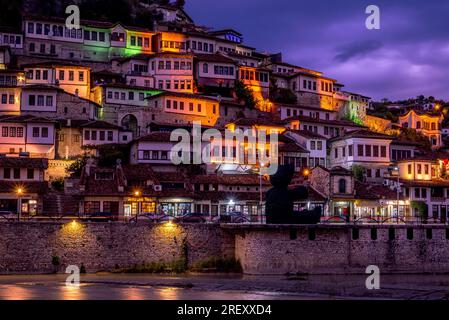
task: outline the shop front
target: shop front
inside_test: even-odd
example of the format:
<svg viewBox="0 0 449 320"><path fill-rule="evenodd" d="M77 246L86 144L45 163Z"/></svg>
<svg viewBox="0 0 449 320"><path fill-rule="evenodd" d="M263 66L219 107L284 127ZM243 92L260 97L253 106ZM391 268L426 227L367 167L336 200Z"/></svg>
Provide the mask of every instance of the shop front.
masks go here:
<svg viewBox="0 0 449 320"><path fill-rule="evenodd" d="M353 207L353 201L334 201L332 205L332 215L340 217L342 219L347 222L351 221L352 217Z"/></svg>
<svg viewBox="0 0 449 320"><path fill-rule="evenodd" d="M39 202L38 198L31 195L22 196L20 198L15 195L9 196L4 196L0 198L0 212L5 212L18 213L19 211L24 215L34 216L38 214L38 208Z"/></svg>
<svg viewBox="0 0 449 320"><path fill-rule="evenodd" d="M129 197L125 198L123 206L124 206L124 210L123 210L125 218L130 218L142 214L157 214L156 206L157 208L157 203L155 198L147 197Z"/></svg>
<svg viewBox="0 0 449 320"><path fill-rule="evenodd" d="M192 213L193 200L184 198L160 198L157 208L158 213L174 217L180 217Z"/></svg>

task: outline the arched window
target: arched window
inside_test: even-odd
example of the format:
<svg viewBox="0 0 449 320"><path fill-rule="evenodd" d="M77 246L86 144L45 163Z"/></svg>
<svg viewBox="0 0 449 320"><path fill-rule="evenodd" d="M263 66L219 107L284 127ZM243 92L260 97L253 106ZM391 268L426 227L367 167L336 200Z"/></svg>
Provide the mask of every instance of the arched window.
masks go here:
<svg viewBox="0 0 449 320"><path fill-rule="evenodd" d="M341 194L345 194L346 192L346 180L342 178L342 179L339 180L339 193Z"/></svg>
<svg viewBox="0 0 449 320"><path fill-rule="evenodd" d="M128 130L132 131L133 132L133 136L135 139L138 135L139 131L137 118L134 115L130 114L126 116L121 120L121 125Z"/></svg>
<svg viewBox="0 0 449 320"><path fill-rule="evenodd" d="M209 64L205 63L203 65L203 73L208 73L208 65Z"/></svg>

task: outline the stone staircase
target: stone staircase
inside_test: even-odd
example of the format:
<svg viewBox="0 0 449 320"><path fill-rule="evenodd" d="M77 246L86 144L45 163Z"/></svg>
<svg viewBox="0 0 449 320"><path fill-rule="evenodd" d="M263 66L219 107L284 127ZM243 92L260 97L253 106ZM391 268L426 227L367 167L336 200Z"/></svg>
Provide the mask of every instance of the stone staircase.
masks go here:
<svg viewBox="0 0 449 320"><path fill-rule="evenodd" d="M43 211L45 215L52 216L78 215L79 209L79 199L75 196L66 195L62 193L59 193L54 191L50 191L47 195L44 196L43 203Z"/></svg>

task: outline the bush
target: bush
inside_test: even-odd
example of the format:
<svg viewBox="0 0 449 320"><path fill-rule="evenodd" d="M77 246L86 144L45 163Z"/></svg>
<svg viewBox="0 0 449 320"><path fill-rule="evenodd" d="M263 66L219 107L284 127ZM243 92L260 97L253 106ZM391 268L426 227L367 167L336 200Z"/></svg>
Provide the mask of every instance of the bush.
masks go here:
<svg viewBox="0 0 449 320"><path fill-rule="evenodd" d="M197 263L195 267L199 269L216 269L213 271L222 272L234 272L238 273L242 272L242 268L240 262L233 257L231 258L221 258L213 257L206 260Z"/></svg>
<svg viewBox="0 0 449 320"><path fill-rule="evenodd" d="M54 255L52 256L52 260L51 262L54 267L58 267L60 264L60 257L56 255Z"/></svg>
<svg viewBox="0 0 449 320"><path fill-rule="evenodd" d="M51 182L52 187L57 191L61 192L64 191L64 179L62 178L55 180Z"/></svg>

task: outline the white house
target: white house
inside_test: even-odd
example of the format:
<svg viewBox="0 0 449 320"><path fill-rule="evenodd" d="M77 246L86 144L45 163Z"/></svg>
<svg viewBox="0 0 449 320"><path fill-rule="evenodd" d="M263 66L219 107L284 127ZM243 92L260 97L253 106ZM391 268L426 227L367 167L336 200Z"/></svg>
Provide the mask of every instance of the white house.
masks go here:
<svg viewBox="0 0 449 320"><path fill-rule="evenodd" d="M309 157L309 167L313 168L317 166L327 167L327 138L311 131L307 131L303 130L302 131L294 130L287 130L285 133L286 136L293 139L296 142L310 152Z"/></svg>
<svg viewBox="0 0 449 320"><path fill-rule="evenodd" d="M0 138L0 153L4 153L10 155L16 155L22 152L28 152L31 157L42 157L50 159L54 159L55 131L55 123L48 119L25 115L21 116L12 116L4 115L0 117Z"/></svg>
<svg viewBox="0 0 449 320"><path fill-rule="evenodd" d="M444 116L440 113L435 113L421 112L413 109L405 114L399 117L399 125L404 128L408 128L413 129L421 133L427 137L430 141L434 149L437 149L443 146L441 129Z"/></svg>
<svg viewBox="0 0 449 320"><path fill-rule="evenodd" d="M390 146L395 137L377 133L362 129L348 132L341 136L329 140L330 146L330 167L340 166L349 170L354 166L362 166L365 170L367 181L381 183L384 175L387 171L391 163L390 152Z"/></svg>
<svg viewBox="0 0 449 320"><path fill-rule="evenodd" d="M25 71L27 84L50 85L57 86L67 92L86 99L90 99L90 68L85 66L70 64L61 64L50 62L46 63L28 64L22 66Z"/></svg>

